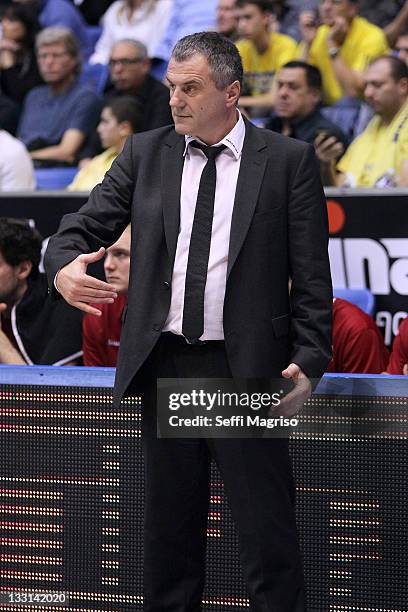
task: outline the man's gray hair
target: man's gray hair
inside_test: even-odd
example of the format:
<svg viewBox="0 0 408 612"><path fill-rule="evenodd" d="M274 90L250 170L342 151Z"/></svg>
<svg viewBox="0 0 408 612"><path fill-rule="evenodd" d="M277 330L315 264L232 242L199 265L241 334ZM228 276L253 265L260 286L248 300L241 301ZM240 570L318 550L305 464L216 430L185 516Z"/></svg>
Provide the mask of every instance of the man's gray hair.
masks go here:
<svg viewBox="0 0 408 612"><path fill-rule="evenodd" d="M139 59L143 60L148 58L148 50L146 46L141 42L135 39L126 38L115 41L113 44L112 48L119 44L127 44L133 47L137 54Z"/></svg>
<svg viewBox="0 0 408 612"><path fill-rule="evenodd" d="M54 26L43 29L36 37L36 52L38 53L41 47L54 44L63 44L67 53L77 60L77 71L80 70L81 63L79 43L73 33L69 29L58 26Z"/></svg>
<svg viewBox="0 0 408 612"><path fill-rule="evenodd" d="M243 75L243 70L241 58L238 50L234 43L217 32L201 32L182 37L176 44L172 52L172 57L178 62L182 62L189 59L196 54L202 55L206 58L213 75L213 79L217 89L223 89L235 81L239 81L242 85Z"/></svg>

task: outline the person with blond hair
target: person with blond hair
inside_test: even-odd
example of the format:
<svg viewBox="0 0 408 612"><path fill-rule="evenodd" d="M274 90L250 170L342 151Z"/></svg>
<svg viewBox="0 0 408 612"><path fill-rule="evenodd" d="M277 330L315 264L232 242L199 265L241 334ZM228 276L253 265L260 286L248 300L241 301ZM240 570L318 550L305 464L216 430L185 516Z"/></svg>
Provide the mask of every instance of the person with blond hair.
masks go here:
<svg viewBox="0 0 408 612"><path fill-rule="evenodd" d="M91 64L101 63L106 65L109 61L110 55L114 43L122 39L135 39L147 45L149 56L153 57L154 51L165 32L170 16L173 0L117 0L107 10L103 18L103 32L95 47L95 51L89 60Z"/></svg>
<svg viewBox="0 0 408 612"><path fill-rule="evenodd" d="M42 30L36 39L36 52L40 73L45 84L32 89L25 99L17 134L19 139L25 144L37 166L41 165L72 164L76 162L78 152L96 126L100 108L99 97L87 87L79 82L79 75L81 68L80 52L77 40L69 30L61 27L51 27Z"/></svg>

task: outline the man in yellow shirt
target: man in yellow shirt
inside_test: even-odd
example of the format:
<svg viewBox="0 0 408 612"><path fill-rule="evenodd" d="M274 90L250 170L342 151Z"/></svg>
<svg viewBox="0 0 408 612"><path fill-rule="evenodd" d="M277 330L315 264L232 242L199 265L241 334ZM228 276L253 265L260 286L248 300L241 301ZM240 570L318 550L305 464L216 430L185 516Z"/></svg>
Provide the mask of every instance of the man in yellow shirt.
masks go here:
<svg viewBox="0 0 408 612"><path fill-rule="evenodd" d="M89 191L103 180L106 173L110 168L117 155L122 151L127 137L136 132L141 131L142 119L141 113L137 102L134 97L129 96L113 97L102 110L100 122L97 128L98 133L105 151L91 160L79 171L74 180L67 188L71 191Z"/></svg>
<svg viewBox="0 0 408 612"><path fill-rule="evenodd" d="M273 21L273 3L269 0L237 0L238 32L242 38L236 43L242 59L244 72L243 95L240 99L240 106L250 109L257 109L258 116L266 109L267 115L274 103L273 86L274 76L284 64L296 58L297 47L295 41L286 35L271 30Z"/></svg>
<svg viewBox="0 0 408 612"><path fill-rule="evenodd" d="M323 79L324 102L331 105L343 97L358 97L362 94L364 87L363 73L372 60L389 52L389 50L384 32L379 28L358 15L358 0L321 0L320 9L320 17L323 24L318 28L316 17L312 12L306 12L301 15L300 25L303 41L300 45L300 53L302 58L320 69Z"/></svg>
<svg viewBox="0 0 408 612"><path fill-rule="evenodd" d="M392 56L384 56L374 61L367 70L365 76L365 98L376 113L365 130L352 142L347 151L337 164L338 176L334 177L334 162L332 162L332 170L333 182L339 186L360 187L408 187L408 68L402 60Z"/></svg>

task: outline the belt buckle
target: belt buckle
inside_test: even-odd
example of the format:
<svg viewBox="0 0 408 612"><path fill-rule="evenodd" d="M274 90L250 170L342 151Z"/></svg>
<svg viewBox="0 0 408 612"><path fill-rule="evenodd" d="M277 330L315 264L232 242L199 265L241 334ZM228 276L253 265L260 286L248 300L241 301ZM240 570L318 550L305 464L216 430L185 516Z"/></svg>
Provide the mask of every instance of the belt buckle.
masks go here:
<svg viewBox="0 0 408 612"><path fill-rule="evenodd" d="M192 341L188 340L185 336L184 338L185 340L188 345L193 346L201 346L207 344L207 341L203 341L199 339L195 339Z"/></svg>

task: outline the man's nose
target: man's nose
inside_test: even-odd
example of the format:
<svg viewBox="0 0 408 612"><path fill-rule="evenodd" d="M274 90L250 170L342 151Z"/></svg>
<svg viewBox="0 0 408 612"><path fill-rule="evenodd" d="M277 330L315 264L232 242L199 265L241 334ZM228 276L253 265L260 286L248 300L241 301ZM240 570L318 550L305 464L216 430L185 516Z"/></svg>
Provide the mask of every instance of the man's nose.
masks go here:
<svg viewBox="0 0 408 612"><path fill-rule="evenodd" d="M184 101L182 95L182 91L177 88L176 87L170 95L170 106L173 107L177 107L184 106Z"/></svg>
<svg viewBox="0 0 408 612"><path fill-rule="evenodd" d="M114 267L114 261L112 257L108 254L107 255L104 261L104 266L105 270L112 270Z"/></svg>

